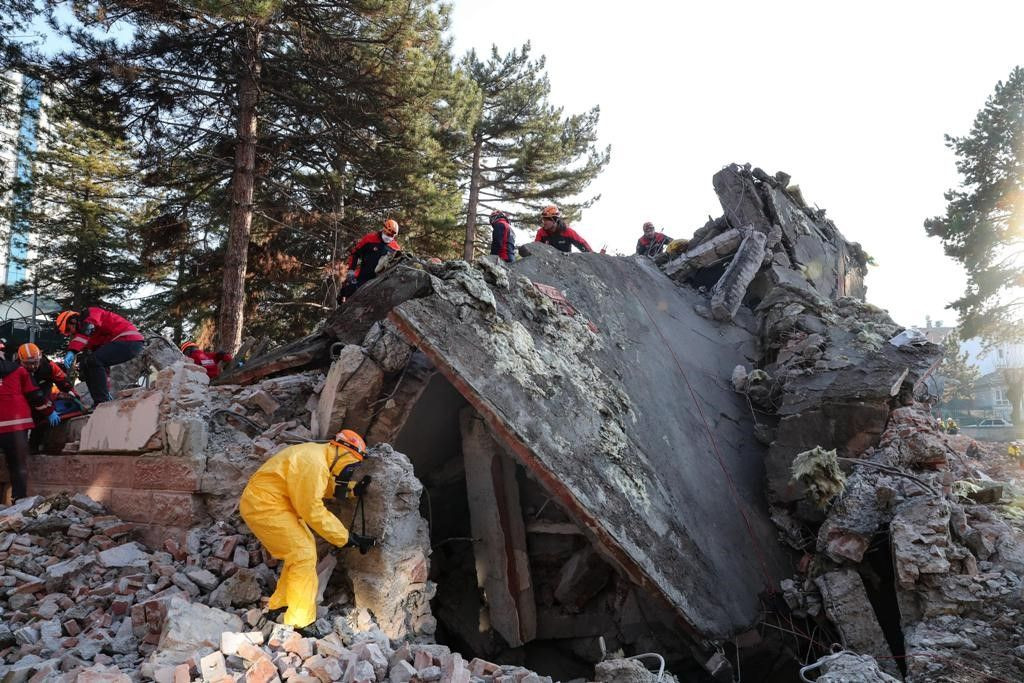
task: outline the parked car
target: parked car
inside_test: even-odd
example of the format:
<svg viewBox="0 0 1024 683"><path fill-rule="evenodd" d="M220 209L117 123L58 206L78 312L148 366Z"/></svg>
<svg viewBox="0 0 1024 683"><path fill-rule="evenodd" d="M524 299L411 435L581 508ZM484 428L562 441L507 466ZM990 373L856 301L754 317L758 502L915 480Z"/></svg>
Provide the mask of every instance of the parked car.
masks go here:
<svg viewBox="0 0 1024 683"><path fill-rule="evenodd" d="M976 427L983 428L1012 427L1012 423L1002 418L990 418L979 421Z"/></svg>

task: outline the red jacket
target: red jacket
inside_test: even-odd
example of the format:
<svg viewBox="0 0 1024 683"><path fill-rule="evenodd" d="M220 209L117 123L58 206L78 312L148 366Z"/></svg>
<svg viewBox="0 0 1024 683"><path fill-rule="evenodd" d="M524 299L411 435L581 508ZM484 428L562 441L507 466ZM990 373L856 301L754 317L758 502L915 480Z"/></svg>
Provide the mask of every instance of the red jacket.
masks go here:
<svg viewBox="0 0 1024 683"><path fill-rule="evenodd" d="M34 383L27 369L14 362L4 360L0 360L0 433L23 431L31 429L36 421L35 415L46 419L53 411L53 406Z"/></svg>
<svg viewBox="0 0 1024 683"><path fill-rule="evenodd" d="M572 246L576 246L580 251L587 252L592 252L593 250L590 246L581 236L568 226L560 232L549 232L543 227L538 230L535 241L549 244L557 249L567 253L571 251Z"/></svg>
<svg viewBox="0 0 1024 683"><path fill-rule="evenodd" d="M107 343L114 341L144 341L144 338L133 324L118 314L96 307L88 307L81 316L77 331L68 345L68 350L78 353L84 349L94 350Z"/></svg>
<svg viewBox="0 0 1024 683"><path fill-rule="evenodd" d="M204 369L211 380L218 378L221 372L219 365L220 362L232 362L233 356L225 352L220 352L210 353L196 347L191 347L187 355L192 359L195 364L200 365Z"/></svg>
<svg viewBox="0 0 1024 683"><path fill-rule="evenodd" d="M381 230L366 235L351 249L348 261L348 266L356 275L356 279L359 285L377 276L375 270L381 258L390 250L397 251L401 249L396 239L388 243L383 242ZM359 267L355 268L358 261Z"/></svg>

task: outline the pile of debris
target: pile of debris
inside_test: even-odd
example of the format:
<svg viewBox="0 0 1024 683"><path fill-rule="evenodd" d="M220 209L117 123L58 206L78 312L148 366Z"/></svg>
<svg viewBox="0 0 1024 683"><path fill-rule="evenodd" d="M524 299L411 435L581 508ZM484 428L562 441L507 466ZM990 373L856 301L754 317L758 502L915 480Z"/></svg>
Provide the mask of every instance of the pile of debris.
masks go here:
<svg viewBox="0 0 1024 683"><path fill-rule="evenodd" d="M697 230L684 252L646 258L563 253L532 242L511 267L489 261L434 264L398 255L311 335L226 372L213 386L174 349L153 342L139 369L156 371L150 383L97 410L59 456L43 456L31 472L39 491L89 490L123 518L150 502L174 522L132 517L157 552L128 543L127 528L80 496L35 501L1 515L5 596L0 651L18 670L112 675L104 666L168 681L190 679L447 681L520 683L539 679L526 668L613 680L652 680L636 659L606 661L606 649L663 654L673 671L725 679L741 668L792 681L802 664L825 680L1019 679L1024 660L1021 593L1024 547L1016 468L965 437L940 433L928 411L941 352L863 301L867 256L780 174L730 165L713 178L725 214ZM291 443L325 439L345 425L377 445L365 464L376 489L366 500L367 525L382 544L366 556L321 549L323 604L315 639L254 627L277 568L233 515L241 485L264 460ZM102 468L124 468L133 488L164 488L128 506L132 493ZM333 509L348 524L355 510L343 501ZM472 658L471 662L432 642L435 637Z"/></svg>

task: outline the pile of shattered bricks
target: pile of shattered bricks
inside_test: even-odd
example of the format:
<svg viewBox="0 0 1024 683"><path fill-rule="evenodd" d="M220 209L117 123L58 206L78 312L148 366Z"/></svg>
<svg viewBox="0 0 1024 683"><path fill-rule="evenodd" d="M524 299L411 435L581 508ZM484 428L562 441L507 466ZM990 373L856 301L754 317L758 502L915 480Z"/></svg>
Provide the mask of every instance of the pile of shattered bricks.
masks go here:
<svg viewBox="0 0 1024 683"><path fill-rule="evenodd" d="M494 308L492 290L509 287L509 268L489 261L430 264L403 254L382 265L369 295L355 297L308 337L250 360L213 384L172 346L153 339L136 365L118 369L122 387L147 374L148 381L60 429L30 469L30 496L0 511L0 681L206 681L539 683L552 677L482 656L465 659L436 638L506 661L540 629L591 670L581 680L644 682L672 678L665 663L683 680L949 681L1008 681L1024 679L1024 537L1018 465L998 446L943 432L929 412L940 388L940 350L864 301L867 255L844 239L822 210L807 206L789 177L733 164L713 177L725 214L697 230L686 245L649 261L625 256L700 295L688 315L746 329L757 339L757 357L722 378L750 408L753 436L764 448L765 505L794 570L763 597L767 616L744 639L722 640L714 657L602 557L530 477L511 477L533 527L549 534L508 555L533 569L528 607L519 603L510 626L485 578L436 569L463 539L437 539L432 532L446 508L424 496L424 482L450 479L452 464L439 461L426 473L393 446L428 390L436 370L386 314L405 300L432 295L462 305ZM365 472L373 477L374 495L366 497L366 525L381 541L365 556L320 544L317 639L260 619L280 567L237 517L237 498L249 475L267 458L288 445L327 438L342 426L356 430L372 445ZM445 583L464 585L492 610L490 620L458 632L455 602L445 602ZM541 317L551 306L576 314L556 292L521 304ZM577 621L607 620L607 639L574 637ZM351 502L335 500L330 507L347 524L356 519ZM474 433L472 408L462 412L463 435ZM597 334L590 323L570 329L576 335ZM549 248L528 244L526 259Z"/></svg>

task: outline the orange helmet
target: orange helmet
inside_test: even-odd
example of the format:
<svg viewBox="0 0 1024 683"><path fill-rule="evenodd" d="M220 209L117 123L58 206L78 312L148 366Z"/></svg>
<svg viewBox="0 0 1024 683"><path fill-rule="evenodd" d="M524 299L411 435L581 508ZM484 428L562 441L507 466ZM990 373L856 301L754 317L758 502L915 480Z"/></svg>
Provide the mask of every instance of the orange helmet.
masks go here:
<svg viewBox="0 0 1024 683"><path fill-rule="evenodd" d="M24 343L18 349L18 358L22 361L33 360L40 359L42 355L39 347L33 343Z"/></svg>
<svg viewBox="0 0 1024 683"><path fill-rule="evenodd" d="M187 355L189 353L189 349L192 348L199 349L199 346L195 342L189 341L181 343L180 350L182 353Z"/></svg>
<svg viewBox="0 0 1024 683"><path fill-rule="evenodd" d="M399 230L399 226L398 222L392 219L387 219L383 225L384 230L389 231L394 231L395 234L397 234Z"/></svg>
<svg viewBox="0 0 1024 683"><path fill-rule="evenodd" d="M366 457L366 445L364 439L357 433L352 430L344 429L336 433L334 441L340 445L347 447L350 450L361 460Z"/></svg>
<svg viewBox="0 0 1024 683"><path fill-rule="evenodd" d="M542 210L541 215L542 218L555 218L560 217L560 212L557 206L549 205Z"/></svg>
<svg viewBox="0 0 1024 683"><path fill-rule="evenodd" d="M66 336L70 336L71 334L69 327L72 323L77 324L79 317L78 311L62 311L57 317L55 325L60 334Z"/></svg>

